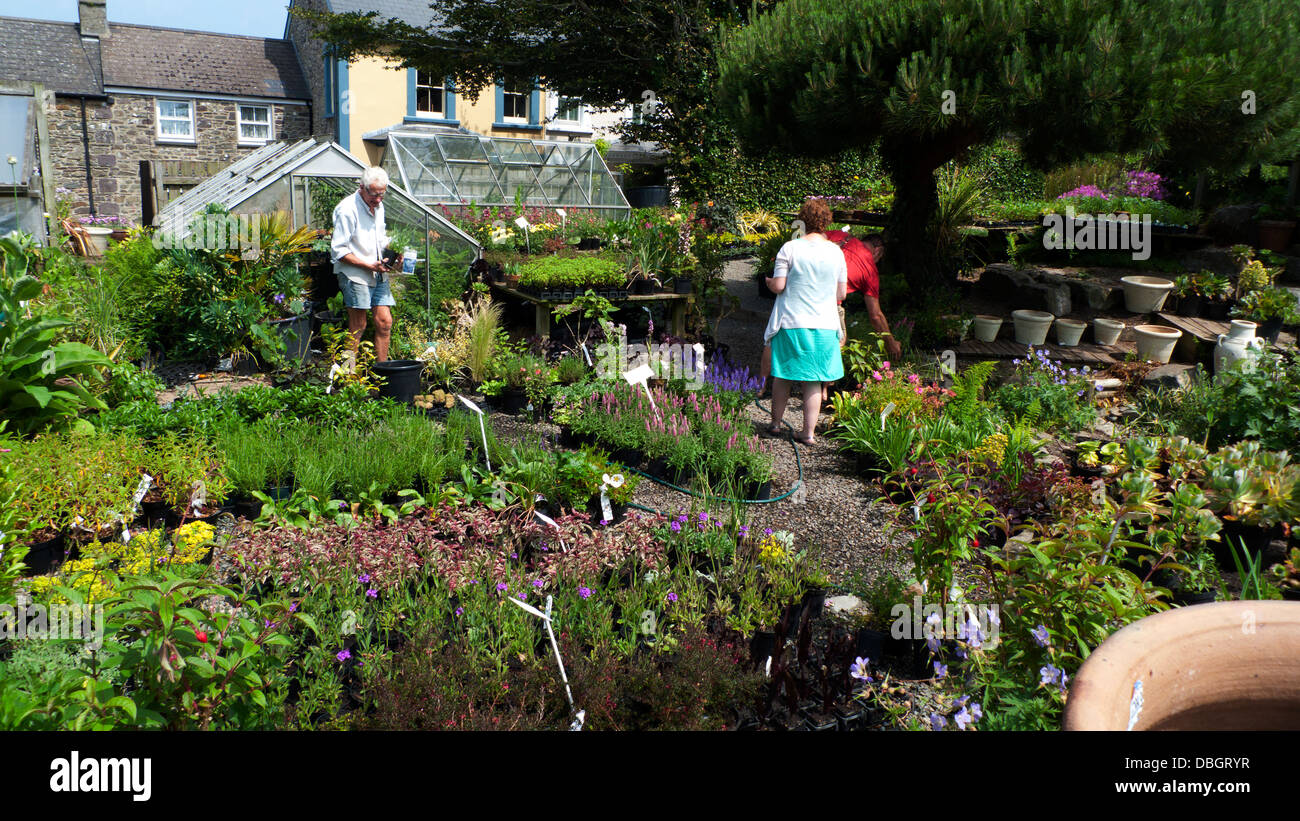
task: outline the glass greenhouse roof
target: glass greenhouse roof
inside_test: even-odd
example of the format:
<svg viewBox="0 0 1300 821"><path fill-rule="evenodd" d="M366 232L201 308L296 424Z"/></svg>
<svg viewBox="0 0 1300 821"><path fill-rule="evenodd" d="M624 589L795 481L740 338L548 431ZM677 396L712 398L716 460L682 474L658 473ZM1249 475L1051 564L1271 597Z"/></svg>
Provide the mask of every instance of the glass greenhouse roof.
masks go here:
<svg viewBox="0 0 1300 821"><path fill-rule="evenodd" d="M627 213L631 209L598 151L589 143L544 141L515 138L497 138L407 126L386 132L387 146L382 165L411 194L426 204L507 206L515 204L517 196L529 206L597 209Z"/></svg>

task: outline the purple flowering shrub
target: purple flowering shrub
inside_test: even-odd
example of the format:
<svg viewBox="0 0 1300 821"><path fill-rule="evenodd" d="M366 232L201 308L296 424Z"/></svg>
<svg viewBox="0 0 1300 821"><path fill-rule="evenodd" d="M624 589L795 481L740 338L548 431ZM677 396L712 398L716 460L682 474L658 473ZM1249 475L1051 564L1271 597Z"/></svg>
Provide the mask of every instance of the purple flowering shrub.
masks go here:
<svg viewBox="0 0 1300 821"><path fill-rule="evenodd" d="M1085 184L1059 195L1058 199L1093 198L1109 201L1113 196L1124 197L1135 197L1162 201L1166 195L1163 178L1157 173L1138 169L1127 171L1124 178L1120 184L1107 189L1103 189L1094 184Z"/></svg>
<svg viewBox="0 0 1300 821"><path fill-rule="evenodd" d="M1030 345L1025 358L1012 360L1016 369L1012 377L992 393L989 400L1001 409L1008 418L1026 421L1041 429L1074 431L1082 428L1095 418L1095 409L1087 397L1089 367L1066 369L1059 360L1051 360L1047 348L1035 349Z"/></svg>

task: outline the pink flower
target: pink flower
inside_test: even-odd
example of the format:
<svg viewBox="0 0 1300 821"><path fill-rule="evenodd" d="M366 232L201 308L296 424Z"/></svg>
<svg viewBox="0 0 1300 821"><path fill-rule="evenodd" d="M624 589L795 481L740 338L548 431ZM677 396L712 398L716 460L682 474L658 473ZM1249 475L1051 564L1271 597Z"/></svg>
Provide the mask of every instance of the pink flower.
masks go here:
<svg viewBox="0 0 1300 821"><path fill-rule="evenodd" d="M919 376L916 374L909 374L907 379L911 384L915 385L919 384L920 380Z"/></svg>
<svg viewBox="0 0 1300 821"><path fill-rule="evenodd" d="M889 361L885 361L881 364L884 370L888 370L892 367Z"/></svg>
<svg viewBox="0 0 1300 821"><path fill-rule="evenodd" d="M876 381L883 381L883 377L879 371L873 371L872 376Z"/></svg>

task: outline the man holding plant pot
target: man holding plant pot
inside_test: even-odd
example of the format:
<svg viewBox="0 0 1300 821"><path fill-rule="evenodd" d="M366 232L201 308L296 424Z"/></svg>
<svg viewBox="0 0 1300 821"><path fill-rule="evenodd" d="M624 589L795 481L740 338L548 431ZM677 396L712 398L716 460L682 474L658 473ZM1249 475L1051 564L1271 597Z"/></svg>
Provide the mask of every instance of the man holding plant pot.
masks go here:
<svg viewBox="0 0 1300 821"><path fill-rule="evenodd" d="M375 323L374 344L376 362L387 361L391 337L392 319L391 307L395 305L388 278L390 268L383 255L389 241L385 226L383 202L389 182L388 174L379 167L369 167L362 173L358 191L342 200L334 209L331 254L348 313L348 328L352 338L350 349L354 356L367 323L367 314L373 310Z"/></svg>

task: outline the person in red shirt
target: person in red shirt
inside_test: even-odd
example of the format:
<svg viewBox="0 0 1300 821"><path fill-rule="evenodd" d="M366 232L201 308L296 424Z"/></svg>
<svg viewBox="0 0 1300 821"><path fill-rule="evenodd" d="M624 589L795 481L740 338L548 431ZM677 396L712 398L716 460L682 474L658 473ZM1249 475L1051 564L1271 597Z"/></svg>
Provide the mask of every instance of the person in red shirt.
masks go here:
<svg viewBox="0 0 1300 821"><path fill-rule="evenodd" d="M827 239L839 245L844 254L848 271L847 294L861 293L864 299L870 324L885 339L886 353L894 360L901 359L901 346L893 336L879 303L879 283L878 264L884 255L883 237L879 234L872 234L860 239L840 230L829 230L824 233ZM770 347L764 346L760 371L765 380L763 394L768 395L767 380L770 373ZM844 309L841 303L840 310L841 332L841 345L847 337Z"/></svg>

